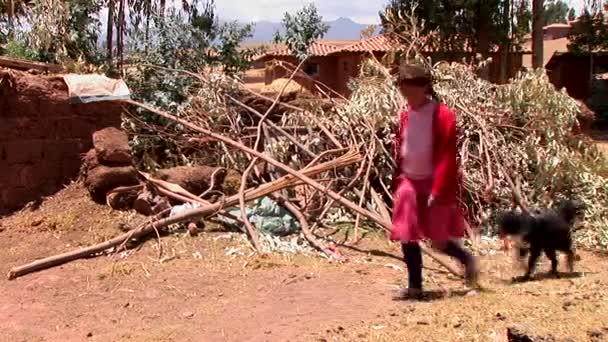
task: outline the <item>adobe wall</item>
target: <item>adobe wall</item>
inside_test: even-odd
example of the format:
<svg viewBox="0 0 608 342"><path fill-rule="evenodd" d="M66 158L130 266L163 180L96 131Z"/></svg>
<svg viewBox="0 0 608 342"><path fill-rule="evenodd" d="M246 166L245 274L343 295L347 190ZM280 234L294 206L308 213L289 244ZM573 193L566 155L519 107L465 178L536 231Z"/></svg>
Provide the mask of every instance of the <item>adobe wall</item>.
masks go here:
<svg viewBox="0 0 608 342"><path fill-rule="evenodd" d="M92 133L99 129L110 126L120 127L122 106L111 102L100 102L89 104L69 104L67 87L61 77L38 76L21 72L0 69L0 214L16 209L31 201L60 190L63 185L77 178L81 161L81 154L87 152L92 146Z"/></svg>

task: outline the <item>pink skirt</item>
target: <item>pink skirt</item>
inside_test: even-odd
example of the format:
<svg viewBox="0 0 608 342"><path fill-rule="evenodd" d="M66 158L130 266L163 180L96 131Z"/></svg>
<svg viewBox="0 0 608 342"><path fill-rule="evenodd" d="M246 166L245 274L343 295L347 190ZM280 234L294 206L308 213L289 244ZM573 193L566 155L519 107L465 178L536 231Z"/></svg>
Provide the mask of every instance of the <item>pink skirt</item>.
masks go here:
<svg viewBox="0 0 608 342"><path fill-rule="evenodd" d="M428 208L427 201L431 192L432 180L416 180L400 177L394 195L391 240L406 242L426 240L439 241L444 241L461 238L465 235L465 218L456 203L436 203Z"/></svg>

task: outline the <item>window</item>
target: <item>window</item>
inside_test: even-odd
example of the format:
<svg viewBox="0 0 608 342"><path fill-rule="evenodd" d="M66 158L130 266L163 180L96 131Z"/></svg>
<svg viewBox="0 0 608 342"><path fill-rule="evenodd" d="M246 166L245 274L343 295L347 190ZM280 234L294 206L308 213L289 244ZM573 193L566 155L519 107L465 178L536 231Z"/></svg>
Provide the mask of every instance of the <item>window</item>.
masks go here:
<svg viewBox="0 0 608 342"><path fill-rule="evenodd" d="M315 75L319 73L319 64L313 63L306 65L305 69L304 67L304 72L309 75L311 76Z"/></svg>

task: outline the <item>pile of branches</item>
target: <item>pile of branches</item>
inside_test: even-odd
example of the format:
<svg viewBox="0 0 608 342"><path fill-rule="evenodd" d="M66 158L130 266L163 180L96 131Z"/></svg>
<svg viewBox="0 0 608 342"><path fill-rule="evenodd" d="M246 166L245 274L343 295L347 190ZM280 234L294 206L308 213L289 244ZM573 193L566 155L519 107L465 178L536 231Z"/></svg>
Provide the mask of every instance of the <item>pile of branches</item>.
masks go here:
<svg viewBox="0 0 608 342"><path fill-rule="evenodd" d="M507 209L515 203L523 207L547 207L557 200L567 198L577 198L585 202L587 209L576 239L583 245L608 247L608 209L605 205L608 198L608 179L606 175L606 161L591 140L579 132L577 117L581 116L581 104L567 95L564 90L558 92L542 71L533 71L521 73L507 85L494 85L477 76L478 69L484 66L456 63L440 63L433 66L434 89L439 98L453 109L456 115L459 132L459 153L464 182L462 204L467 210L469 222L491 232L497 209ZM374 131L387 133L394 126L399 104L392 99L399 98L394 83L380 63L370 60L363 65L361 77L353 83L353 95L344 112L377 117L373 122L378 125ZM385 150L377 158L376 165L388 166L389 154ZM382 173L388 179L391 175L387 169ZM386 134L383 139L388 142Z"/></svg>
<svg viewBox="0 0 608 342"><path fill-rule="evenodd" d="M555 201L566 198L578 198L588 205L581 227L577 231L577 240L584 246L608 246L607 203L608 196L605 160L589 139L579 133L577 117L581 115L581 105L562 91L557 91L542 72L523 72L506 85L495 85L477 77L480 66L456 63L434 64L435 91L441 100L452 107L458 118L460 160L464 179L462 203L471 225L489 234L493 229L494 216L498 209L509 209L516 204L522 207L548 207ZM299 104L276 102L244 89L237 79L219 75L188 75L197 78L200 83L193 95L190 104L179 116L231 136L254 147L255 127L265 113L246 104L241 99L250 96L266 99L267 120L261 127L262 143L255 148L271 157L296 169L302 168L316 157L348 146L361 152L364 161L358 165L336 170L328 179L327 187L362 206L390 218L391 196L389 187L393 166L390 144L398 113L403 103L388 68L377 60L369 59L362 64L359 77L351 82L351 98L301 100ZM313 228L330 225L338 220L354 222L355 237L359 228L367 229L374 224L352 211L334 207L334 201L305 185L285 195L293 198L303 194L298 206L312 222ZM220 144L205 148L205 157L216 156L215 163L242 170L250 163L251 157ZM253 183L279 177L282 173L264 164L252 178ZM195 139L186 134L181 142Z"/></svg>
<svg viewBox="0 0 608 342"><path fill-rule="evenodd" d="M260 232L247 218L245 205L255 199L268 196L292 213L299 221L302 234L311 245L329 257L342 259L337 252L317 239L315 232L318 227L327 227L338 221L354 223L354 241L364 236L359 231L377 228L390 229L391 192L389 186L394 165L390 146L402 100L386 67L372 58L362 64L359 77L351 83L351 99L291 99L287 104L282 89L274 99L246 89L236 78L218 74L199 74L177 71L195 79L197 84L188 103L175 115L130 100L129 105L165 121L163 126L144 123L137 114L125 121L125 127L130 128L136 144L144 138L143 131L177 148L184 164L213 165L242 171L239 193L232 196L221 196L212 202L200 200L195 194L187 194L194 206L175 215L154 217L140 226L101 244L36 261L10 270L10 278L79 258L123 249L127 241L141 237L175 224L227 214L226 208L238 206L242 216L236 218L257 251L268 250L261 245ZM545 75L533 72L523 73L507 85L493 85L476 76L477 66L441 63L434 66L435 90L440 99L454 109L458 119L460 157L464 181L462 204L472 225L487 231L493 226L493 212L517 205L521 207L544 207L561 198L578 198L587 204L583 226L577 233L578 241L587 246L608 246L607 219L608 180L605 175L605 161L599 151L583 135L575 134L581 106L563 92L556 91ZM424 247L425 253L455 274L459 273ZM293 67L293 76L302 65Z"/></svg>

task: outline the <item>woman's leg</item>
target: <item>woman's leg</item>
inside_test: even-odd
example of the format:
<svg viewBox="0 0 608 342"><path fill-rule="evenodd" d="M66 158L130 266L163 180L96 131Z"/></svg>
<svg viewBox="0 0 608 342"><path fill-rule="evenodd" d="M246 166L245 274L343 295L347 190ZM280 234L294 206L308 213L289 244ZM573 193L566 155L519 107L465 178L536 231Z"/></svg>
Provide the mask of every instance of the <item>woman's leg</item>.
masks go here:
<svg viewBox="0 0 608 342"><path fill-rule="evenodd" d="M408 290L417 291L422 291L422 255L420 245L416 242L408 242L406 243L402 243L402 249L404 256L404 260L406 264L408 272Z"/></svg>
<svg viewBox="0 0 608 342"><path fill-rule="evenodd" d="M477 262L474 256L457 241L453 240L449 240L444 244L443 251L446 254L458 260L465 268L465 279L469 286L477 286L478 271Z"/></svg>

